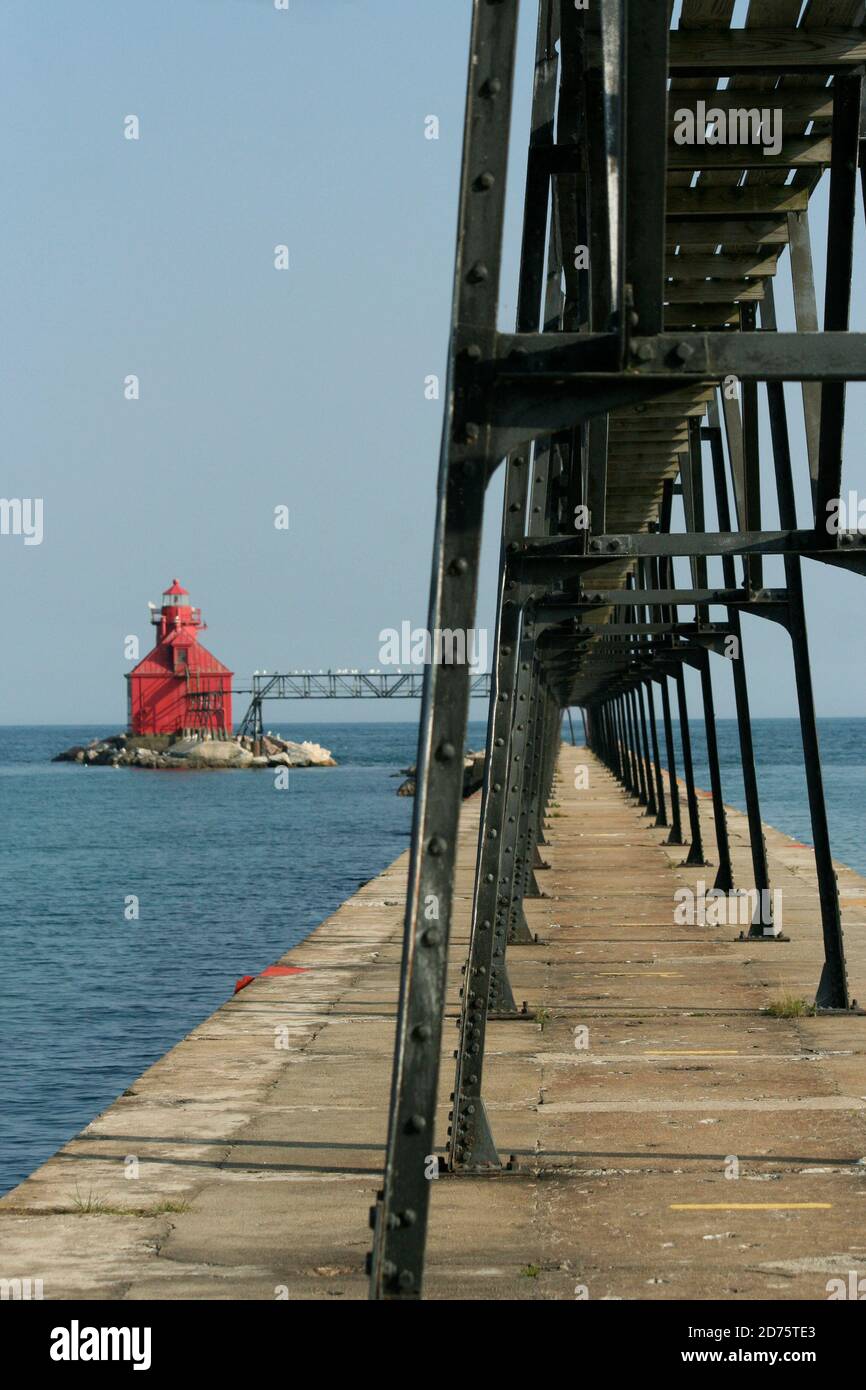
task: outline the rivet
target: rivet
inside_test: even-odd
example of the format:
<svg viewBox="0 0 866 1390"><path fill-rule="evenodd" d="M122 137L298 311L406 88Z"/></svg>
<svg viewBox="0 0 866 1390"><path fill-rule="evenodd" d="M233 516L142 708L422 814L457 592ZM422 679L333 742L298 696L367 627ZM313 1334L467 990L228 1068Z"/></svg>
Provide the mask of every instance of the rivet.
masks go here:
<svg viewBox="0 0 866 1390"><path fill-rule="evenodd" d="M441 856L447 847L446 842L442 837L435 836L428 842L428 851L433 856Z"/></svg>
<svg viewBox="0 0 866 1390"><path fill-rule="evenodd" d="M409 1117L406 1123L405 1128L406 1132L411 1133L422 1133L426 1128L426 1120L422 1115L414 1114Z"/></svg>
<svg viewBox="0 0 866 1390"><path fill-rule="evenodd" d="M431 947L438 945L441 941L441 935L437 928L429 928L424 931L421 939L424 945Z"/></svg>
<svg viewBox="0 0 866 1390"><path fill-rule="evenodd" d="M452 761L456 754L456 750L454 745L449 742L443 742L440 746L438 755L440 760L444 762Z"/></svg>
<svg viewBox="0 0 866 1390"><path fill-rule="evenodd" d="M482 262L477 262L469 269L467 279L474 284L483 283L488 277L488 267Z"/></svg>

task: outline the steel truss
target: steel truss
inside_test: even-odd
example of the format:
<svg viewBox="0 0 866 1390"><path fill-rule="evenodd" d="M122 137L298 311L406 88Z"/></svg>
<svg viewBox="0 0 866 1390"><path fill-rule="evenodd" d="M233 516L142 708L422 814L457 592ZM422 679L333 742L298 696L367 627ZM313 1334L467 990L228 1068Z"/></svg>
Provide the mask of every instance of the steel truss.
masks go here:
<svg viewBox="0 0 866 1390"><path fill-rule="evenodd" d="M380 671L318 672L301 671L288 673L255 673L251 688L240 688L235 692L250 694L251 699L238 730L238 734L260 739L263 735L263 701L306 699L421 699L424 691L424 673L414 671L385 673ZM490 698L491 680L489 673L470 674L470 698Z"/></svg>
<svg viewBox="0 0 866 1390"><path fill-rule="evenodd" d="M801 0L752 0L744 30L728 29L734 0L684 0L679 30L670 31L670 0L605 0L581 10L559 0L540 0L515 332L496 331L518 12L517 0L474 0L446 408L439 476L429 630L472 627L483 508L488 481L505 460L500 576L480 829L447 1154L439 1161L453 1173L499 1170L502 1162L483 1102L487 1020L521 1018L508 979L508 945L531 941L522 904L533 893L564 708L582 706L591 747L694 865L706 864L692 762L684 666L699 673L718 859L714 887L734 887L715 727L712 656L731 658L755 889L770 888L752 736L741 614L780 623L791 639L819 889L824 962L815 1000L821 1010L851 1009L824 799L803 600L802 563L810 559L866 573L866 537L827 531L828 508L841 494L845 382L866 379L866 335L848 332L865 40L862 3L810 0L799 20ZM469 683L468 669L433 665L425 675L398 1021L383 1188L373 1212L372 1298L421 1297L440 1057ZM769 160L744 147L685 150L672 139L673 111L700 102L780 107L783 113L783 149ZM798 527L783 382L801 381L813 505L807 528ZM830 170L830 222L823 324L819 326L808 227L808 200L826 165ZM762 525L760 391L766 391L780 529ZM785 247L789 247L797 332L777 332L772 280ZM785 587L764 587L763 556L784 556ZM750 938L778 942L772 923L755 918ZM677 584L675 557L688 559L690 585ZM674 496L681 499L686 529L672 530ZM715 505L717 531L706 529L706 494ZM672 693L679 719L679 753L675 746ZM684 827L677 774L686 782Z"/></svg>

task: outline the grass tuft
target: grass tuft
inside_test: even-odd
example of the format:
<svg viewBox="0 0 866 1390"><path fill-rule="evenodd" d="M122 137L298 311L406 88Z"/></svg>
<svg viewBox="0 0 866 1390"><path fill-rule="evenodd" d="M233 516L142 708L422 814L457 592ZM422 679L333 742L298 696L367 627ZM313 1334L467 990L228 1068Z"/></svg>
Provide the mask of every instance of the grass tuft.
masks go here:
<svg viewBox="0 0 866 1390"><path fill-rule="evenodd" d="M182 1214L191 1210L190 1204L182 1200L167 1199L147 1206L136 1207L113 1204L96 1195L91 1191L84 1197L77 1189L73 1201L73 1210L79 1215L111 1215L141 1218L153 1217L166 1214Z"/></svg>
<svg viewBox="0 0 866 1390"><path fill-rule="evenodd" d="M805 999L789 994L785 994L778 999L771 1001L763 1012L767 1015L776 1018L795 1018L815 1015L816 1009L814 1004L809 1004Z"/></svg>

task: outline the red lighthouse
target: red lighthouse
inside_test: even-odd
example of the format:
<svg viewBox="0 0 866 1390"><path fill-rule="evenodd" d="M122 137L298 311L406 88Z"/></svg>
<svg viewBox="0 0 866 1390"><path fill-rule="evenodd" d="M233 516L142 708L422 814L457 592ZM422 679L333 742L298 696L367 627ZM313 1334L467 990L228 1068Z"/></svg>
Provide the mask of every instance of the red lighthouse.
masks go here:
<svg viewBox="0 0 866 1390"><path fill-rule="evenodd" d="M213 735L228 736L232 732L231 681L233 673L199 643L198 634L204 627L200 610L191 606L188 592L176 579L163 594L161 610L152 609L151 620L158 628L158 644L127 676L130 733L144 735L172 735L207 731Z"/></svg>

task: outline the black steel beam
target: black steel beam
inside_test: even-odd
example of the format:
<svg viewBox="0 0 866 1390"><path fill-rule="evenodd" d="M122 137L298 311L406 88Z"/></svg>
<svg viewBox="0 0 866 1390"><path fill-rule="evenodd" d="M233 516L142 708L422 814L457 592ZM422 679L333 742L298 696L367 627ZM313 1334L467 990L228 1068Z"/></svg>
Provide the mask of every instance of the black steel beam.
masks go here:
<svg viewBox="0 0 866 1390"><path fill-rule="evenodd" d="M824 330L834 332L847 330L850 312L858 161L863 80L859 76L838 78L834 82L833 142L828 218L828 240L824 311ZM822 386L817 480L815 491L815 524L817 529L826 529L829 512L841 495L842 475L842 455L845 414L845 380L825 380ZM854 380L853 372L846 379Z"/></svg>
<svg viewBox="0 0 866 1390"><path fill-rule="evenodd" d="M849 381L866 379L866 333L850 332L831 317L822 333L795 333L665 332L652 336L634 335L630 340L630 358L627 368L619 373L614 365L617 343L614 334L588 335L559 334L553 344L541 334L498 334L494 375L513 392L528 393L534 386L539 393L546 383L559 388L595 384L612 392L618 383L627 386L651 379L664 386L683 386L690 382L719 381L730 375L742 380L826 380Z"/></svg>
<svg viewBox="0 0 866 1390"><path fill-rule="evenodd" d="M462 791L462 755L469 701L469 668L430 665L427 670L421 720L398 1017L383 1187L375 1212L370 1295L378 1299L418 1299L421 1295L430 1182L429 1159L433 1148L457 832ZM473 423L484 404L464 364L472 362L471 348L491 342L496 324L518 10L517 0L505 0L495 5L476 0L473 9L453 307L448 396L441 453L428 631L467 630L473 626L489 440Z"/></svg>

